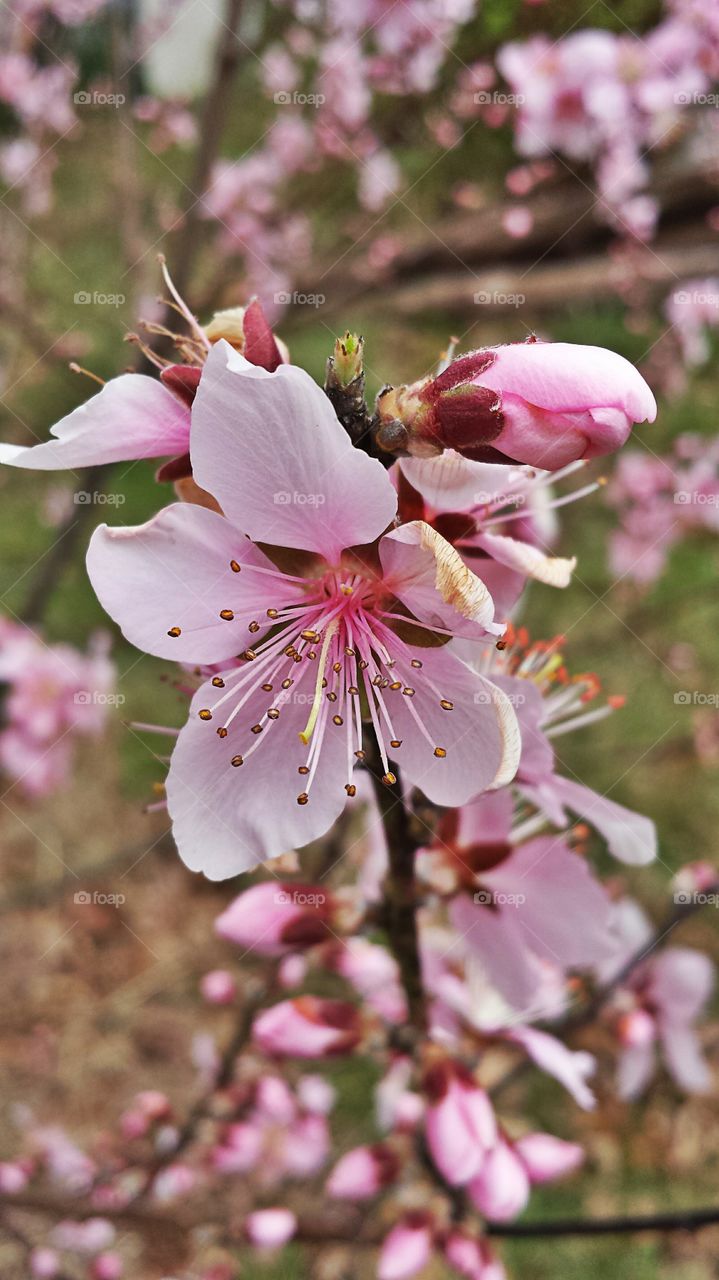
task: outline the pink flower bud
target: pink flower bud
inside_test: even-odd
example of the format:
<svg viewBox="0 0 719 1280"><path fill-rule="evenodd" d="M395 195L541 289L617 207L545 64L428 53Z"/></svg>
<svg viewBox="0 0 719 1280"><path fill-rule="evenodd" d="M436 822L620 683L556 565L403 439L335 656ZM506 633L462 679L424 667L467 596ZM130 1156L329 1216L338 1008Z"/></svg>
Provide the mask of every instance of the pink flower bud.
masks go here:
<svg viewBox="0 0 719 1280"><path fill-rule="evenodd" d="M53 1249L45 1247L39 1247L32 1250L29 1260L31 1275L39 1280L51 1280L60 1273L60 1257Z"/></svg>
<svg viewBox="0 0 719 1280"><path fill-rule="evenodd" d="M279 1207L255 1211L246 1218L245 1227L248 1238L253 1245L260 1248L280 1248L293 1237L297 1227L297 1221L295 1215L289 1210Z"/></svg>
<svg viewBox="0 0 719 1280"><path fill-rule="evenodd" d="M200 983L201 994L208 1003L222 1005L233 1003L237 994L237 986L231 973L226 970L219 969L210 971L203 976Z"/></svg>
<svg viewBox="0 0 719 1280"><path fill-rule="evenodd" d="M509 1221L522 1212L528 1201L530 1189L529 1177L523 1163L505 1139L500 1139L497 1145L488 1153L480 1172L469 1184L469 1190L473 1203L489 1221Z"/></svg>
<svg viewBox="0 0 719 1280"><path fill-rule="evenodd" d="M385 1145L380 1143L372 1146L360 1146L346 1153L335 1166L326 1184L326 1191L329 1196L338 1199L363 1200L372 1197L395 1180L398 1171L399 1163L394 1153Z"/></svg>
<svg viewBox="0 0 719 1280"><path fill-rule="evenodd" d="M478 1239L461 1229L454 1229L447 1236L444 1243L444 1254L451 1267L460 1275L471 1280L505 1280L505 1272L503 1267L494 1256L486 1241Z"/></svg>
<svg viewBox="0 0 719 1280"><path fill-rule="evenodd" d="M426 1115L426 1133L428 1146L435 1164L449 1185L456 1186L469 1182L482 1168L488 1151L496 1141L496 1123L493 1110L487 1094L478 1086L469 1072L458 1063L447 1060L431 1068L425 1075L424 1086L430 1102Z"/></svg>
<svg viewBox="0 0 719 1280"><path fill-rule="evenodd" d="M377 1280L407 1280L425 1266L431 1255L433 1243L433 1235L429 1218L424 1214L418 1212L407 1215L393 1228L385 1239L380 1251L377 1269Z"/></svg>
<svg viewBox="0 0 719 1280"><path fill-rule="evenodd" d="M122 1260L118 1254L107 1252L97 1256L94 1260L91 1269L91 1275L94 1280L119 1280L123 1273L123 1265Z"/></svg>
<svg viewBox="0 0 719 1280"><path fill-rule="evenodd" d="M532 1184L541 1184L574 1172L582 1165L585 1155L582 1147L577 1144L564 1141L549 1134L541 1133L533 1133L520 1138L514 1145L514 1150L521 1160Z"/></svg>
<svg viewBox="0 0 719 1280"><path fill-rule="evenodd" d="M351 1051L359 1042L361 1035L360 1017L356 1008L347 1002L319 998L314 996L303 996L276 1004L259 1015L255 1020L253 1028L254 1039L264 1052L274 1055L305 1058L332 1056Z"/></svg>
<svg viewBox="0 0 719 1280"><path fill-rule="evenodd" d="M638 371L621 356L604 348L562 343L529 341L473 352L455 359L437 378L395 394L388 408L408 428L410 453L452 448L479 461L521 462L553 471L578 459L595 457L615 451L626 441L633 423L655 419L656 405L652 393Z"/></svg>
<svg viewBox="0 0 719 1280"><path fill-rule="evenodd" d="M268 956L278 956L325 941L331 936L326 924L333 908L330 896L326 889L308 885L272 881L254 885L237 897L215 922L215 929L220 936L244 948Z"/></svg>

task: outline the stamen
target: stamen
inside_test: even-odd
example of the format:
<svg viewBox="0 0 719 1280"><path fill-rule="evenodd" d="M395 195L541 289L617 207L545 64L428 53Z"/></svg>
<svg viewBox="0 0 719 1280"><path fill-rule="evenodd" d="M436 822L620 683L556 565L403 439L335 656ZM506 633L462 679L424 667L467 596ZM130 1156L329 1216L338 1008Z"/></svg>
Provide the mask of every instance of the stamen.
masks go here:
<svg viewBox="0 0 719 1280"><path fill-rule="evenodd" d="M339 627L338 619L333 619L326 631L323 638L317 674L314 697L307 723L304 730L300 731L299 736L304 745L309 745L318 717L322 700L321 698L322 684L330 644Z"/></svg>

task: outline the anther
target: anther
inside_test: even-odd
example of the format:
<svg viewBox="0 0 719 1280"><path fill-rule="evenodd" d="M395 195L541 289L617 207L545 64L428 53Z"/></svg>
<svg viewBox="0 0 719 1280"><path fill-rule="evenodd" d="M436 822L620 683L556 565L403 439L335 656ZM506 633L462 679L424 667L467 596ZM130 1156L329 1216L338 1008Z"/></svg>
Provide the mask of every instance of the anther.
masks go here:
<svg viewBox="0 0 719 1280"><path fill-rule="evenodd" d="M326 695L328 702L337 702L337 692L331 691Z"/></svg>
<svg viewBox="0 0 719 1280"><path fill-rule="evenodd" d="M175 626L168 630L167 635L172 638L178 638L181 634L181 628L176 626Z"/></svg>
<svg viewBox="0 0 719 1280"><path fill-rule="evenodd" d="M402 744L402 740L390 740L390 746L395 749L399 748Z"/></svg>
<svg viewBox="0 0 719 1280"><path fill-rule="evenodd" d="M222 620L230 621L234 620L234 612L229 609L222 609L219 615Z"/></svg>
<svg viewBox="0 0 719 1280"><path fill-rule="evenodd" d="M212 714L211 710L207 709L201 709L198 714L200 719L204 721L208 721L212 719Z"/></svg>
<svg viewBox="0 0 719 1280"><path fill-rule="evenodd" d="M367 660L361 658L358 665L360 670L365 671L369 664Z"/></svg>
<svg viewBox="0 0 719 1280"><path fill-rule="evenodd" d="M391 772L387 772L383 777L382 780L385 785L391 786L395 784L397 780L395 775Z"/></svg>
<svg viewBox="0 0 719 1280"><path fill-rule="evenodd" d="M411 667L418 669L422 668L423 665L421 660L415 659L411 659Z"/></svg>
<svg viewBox="0 0 719 1280"><path fill-rule="evenodd" d="M251 732L256 735L260 734L263 730L263 726L260 724L256 724L251 727Z"/></svg>
<svg viewBox="0 0 719 1280"><path fill-rule="evenodd" d="M282 681L281 687L286 690L295 682L291 678L287 677Z"/></svg>
<svg viewBox="0 0 719 1280"><path fill-rule="evenodd" d="M223 739L227 737L228 732L227 728L223 727L219 727L216 731L218 736Z"/></svg>
<svg viewBox="0 0 719 1280"><path fill-rule="evenodd" d="M347 691L349 695L356 696L359 694L359 690L357 686L352 685L348 687Z"/></svg>
<svg viewBox="0 0 719 1280"><path fill-rule="evenodd" d="M268 710L267 715L270 720L277 720L280 715L280 710L277 708L272 708Z"/></svg>
<svg viewBox="0 0 719 1280"><path fill-rule="evenodd" d="M268 692L273 692L273 687L272 683L264 683L261 687L263 691Z"/></svg>
<svg viewBox="0 0 719 1280"><path fill-rule="evenodd" d="M234 559L230 561L230 566L231 570L235 573L240 573L241 569L240 564Z"/></svg>
<svg viewBox="0 0 719 1280"><path fill-rule="evenodd" d="M303 776L309 774L310 770L308 766L303 765L298 767L298 773Z"/></svg>
<svg viewBox="0 0 719 1280"><path fill-rule="evenodd" d="M446 748L439 747L435 747L434 752L435 757L440 758L445 758L447 754Z"/></svg>
<svg viewBox="0 0 719 1280"><path fill-rule="evenodd" d="M390 690L397 691L401 689L402 685L401 681L393 681L389 686Z"/></svg>
<svg viewBox="0 0 719 1280"><path fill-rule="evenodd" d="M231 763L233 767L240 767L243 763L243 757L240 755L236 755L231 759Z"/></svg>
<svg viewBox="0 0 719 1280"><path fill-rule="evenodd" d="M302 806L306 805L309 801L309 797L307 793L301 793L297 798L297 803Z"/></svg>
<svg viewBox="0 0 719 1280"><path fill-rule="evenodd" d="M415 689L408 686L403 689L403 694L406 696L411 697L415 695Z"/></svg>
<svg viewBox="0 0 719 1280"><path fill-rule="evenodd" d="M318 643L320 638L317 632L311 629L308 629L301 632L301 638L305 640L315 642L313 643Z"/></svg>
<svg viewBox="0 0 719 1280"><path fill-rule="evenodd" d="M333 723L338 726L343 725L344 721L342 717L338 714L333 717Z"/></svg>
<svg viewBox="0 0 719 1280"><path fill-rule="evenodd" d="M338 661L334 663L332 668L335 673L340 673L342 669L342 664Z"/></svg>
<svg viewBox="0 0 719 1280"><path fill-rule="evenodd" d="M254 620L249 623L248 629L252 634L259 632L260 626L259 622Z"/></svg>
<svg viewBox="0 0 719 1280"><path fill-rule="evenodd" d="M225 688L225 683L223 679L219 676L214 676L211 683L214 687L221 688Z"/></svg>
<svg viewBox="0 0 719 1280"><path fill-rule="evenodd" d="M353 784L346 784L345 787L346 794L350 797L354 797L356 794L356 786Z"/></svg>
<svg viewBox="0 0 719 1280"><path fill-rule="evenodd" d="M349 657L356 657L356 652L354 648L350 646L345 646L344 651L345 655Z"/></svg>
<svg viewBox="0 0 719 1280"><path fill-rule="evenodd" d="M278 618L278 610L274 608L268 608L266 612L268 618L273 619Z"/></svg>
<svg viewBox="0 0 719 1280"><path fill-rule="evenodd" d="M452 711L454 708L454 704L450 701L444 699L440 701L440 708L446 711Z"/></svg>
<svg viewBox="0 0 719 1280"><path fill-rule="evenodd" d="M366 757L366 753L363 749L359 749L354 752L356 759L363 761Z"/></svg>

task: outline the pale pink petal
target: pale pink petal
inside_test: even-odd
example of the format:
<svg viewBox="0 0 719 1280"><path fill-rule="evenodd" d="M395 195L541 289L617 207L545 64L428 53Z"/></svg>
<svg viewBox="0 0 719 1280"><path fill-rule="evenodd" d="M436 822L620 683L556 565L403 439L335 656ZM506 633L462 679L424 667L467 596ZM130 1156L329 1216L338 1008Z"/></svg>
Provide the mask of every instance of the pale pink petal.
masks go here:
<svg viewBox="0 0 719 1280"><path fill-rule="evenodd" d="M411 700L413 708L427 729L429 741L419 732L406 698L399 692L387 703L396 737L403 744L396 752L396 759L407 781L418 787L435 803L448 806L459 806L486 789L503 786L515 776L519 753L519 734L513 709L504 695L491 682L476 674L444 647L439 649L417 649L424 667L414 685L416 692ZM447 712L440 707L440 700L450 701L454 708ZM436 747L446 751L446 757L440 759L433 754ZM427 687L427 680L433 681L437 694Z"/></svg>
<svg viewBox="0 0 719 1280"><path fill-rule="evenodd" d="M438 457L426 459L404 458L399 464L410 483L436 511L465 511L469 508L490 503L495 497L522 493L523 485L519 481L524 474L531 475L531 470L511 465L482 463L467 459L452 449L448 449Z"/></svg>
<svg viewBox="0 0 719 1280"><path fill-rule="evenodd" d="M695 1031L687 1026L679 1026L675 1023L665 1026L660 1019L659 1028L662 1045L662 1052L670 1073L679 1087L686 1092L702 1094L709 1093L712 1088L712 1073L703 1053L701 1043Z"/></svg>
<svg viewBox="0 0 719 1280"><path fill-rule="evenodd" d="M472 803L462 806L458 815L459 820L457 838L458 846L463 847L485 843L493 844L507 841L511 830L513 811L512 794L507 788L486 794Z"/></svg>
<svg viewBox="0 0 719 1280"><path fill-rule="evenodd" d="M344 548L373 541L394 519L397 498L383 465L352 446L327 397L306 372L292 365L281 365L273 374L249 363L222 340L211 350L193 407L190 448L195 478L200 486L214 495L231 521L256 541L318 552L333 562Z"/></svg>
<svg viewBox="0 0 719 1280"><path fill-rule="evenodd" d="M655 1051L651 1044L631 1046L624 1049L619 1057L617 1076L617 1090L619 1098L625 1101L630 1101L640 1096L655 1073L656 1063Z"/></svg>
<svg viewBox="0 0 719 1280"><path fill-rule="evenodd" d="M102 605L135 646L154 655L192 663L216 663L242 653L254 638L248 624L259 620L263 627L270 625L266 615L268 605L279 608L297 598L297 587L286 578L253 571L250 566L274 570L268 559L219 514L198 505L182 503L166 507L144 525L135 527L100 527L94 531L87 554L88 574ZM222 620L220 612L229 609L234 613L234 620ZM231 560L240 566L240 572L232 572ZM178 627L181 635L167 634Z"/></svg>
<svg viewBox="0 0 719 1280"><path fill-rule="evenodd" d="M450 904L450 920L461 936L462 942L480 961L490 982L517 1011L527 1013L533 1008L540 988L541 978L537 961L523 933L515 910L493 911L486 906L475 902L465 894L460 894Z"/></svg>
<svg viewBox="0 0 719 1280"><path fill-rule="evenodd" d="M652 998L664 1018L673 1023L690 1022L699 1016L710 997L714 988L715 976L714 964L710 958L701 952L685 947L671 947L651 959L650 985Z"/></svg>
<svg viewBox="0 0 719 1280"><path fill-rule="evenodd" d="M503 535L484 533L477 537L476 544L498 561L507 567L548 585L556 587L565 587L569 585L576 563L576 557L569 559L547 555L534 545Z"/></svg>
<svg viewBox="0 0 719 1280"><path fill-rule="evenodd" d="M259 745L247 759L247 749L257 741L249 729L265 715L271 696L257 689L230 728L226 739L218 737L214 722L207 723L199 719L199 710L210 708L219 693L208 681L193 698L189 720L177 739L167 780L168 807L178 850L185 864L215 881L234 875L323 835L340 814L345 804L346 752L344 735L328 728L307 805L298 805L297 796L303 790L297 767L305 762L298 735L307 720L307 705L290 699L282 708L279 720L267 723ZM231 763L237 755L245 762L238 768Z"/></svg>
<svg viewBox="0 0 719 1280"><path fill-rule="evenodd" d="M604 838L610 851L623 862L632 865L645 865L657 856L657 839L655 825L650 819L600 795L585 785L557 775L552 779L551 788L561 804L565 805L597 829Z"/></svg>
<svg viewBox="0 0 719 1280"><path fill-rule="evenodd" d="M514 1147L526 1169L532 1184L539 1184L556 1179L574 1172L582 1165L585 1155L583 1148L577 1144L562 1140L552 1135L538 1132L526 1135L515 1142Z"/></svg>
<svg viewBox="0 0 719 1280"><path fill-rule="evenodd" d="M500 913L513 915L524 938L523 946L540 956L568 968L589 966L605 957L610 950L609 929L612 902L603 887L593 874L586 860L572 851L559 836L544 836L524 843L499 865L482 875L482 883L504 897L508 905L499 907Z"/></svg>
<svg viewBox="0 0 719 1280"><path fill-rule="evenodd" d="M592 1055L583 1051L572 1051L554 1036L532 1027L514 1027L504 1032L506 1037L522 1046L536 1065L559 1081L583 1109L591 1111L597 1103L586 1081L594 1072L596 1064Z"/></svg>
<svg viewBox="0 0 719 1280"><path fill-rule="evenodd" d="M52 439L29 448L4 444L0 446L0 463L27 468L46 470L70 469L133 459L156 457L185 452L189 446L190 410L156 379L140 374L125 374L109 381L99 393L70 413L51 428Z"/></svg>

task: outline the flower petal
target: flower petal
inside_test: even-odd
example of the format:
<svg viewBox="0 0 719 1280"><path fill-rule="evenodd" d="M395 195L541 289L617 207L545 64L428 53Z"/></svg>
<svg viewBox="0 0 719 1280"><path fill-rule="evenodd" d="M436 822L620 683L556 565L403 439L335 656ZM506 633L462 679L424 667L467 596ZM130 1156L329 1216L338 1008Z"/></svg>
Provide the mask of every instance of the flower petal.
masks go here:
<svg viewBox="0 0 719 1280"><path fill-rule="evenodd" d="M657 857L657 836L654 824L650 819L627 808L599 794L583 784L555 775L551 781L551 789L561 804L571 809L597 829L604 838L611 853L622 861L630 865L644 865Z"/></svg>
<svg viewBox="0 0 719 1280"><path fill-rule="evenodd" d="M229 518L256 541L319 552L332 562L346 547L371 542L389 526L396 513L396 494L382 464L353 447L324 393L304 370L285 364L272 373L251 364L222 340L210 352L193 407L190 448L196 482L215 496Z"/></svg>
<svg viewBox="0 0 719 1280"><path fill-rule="evenodd" d="M534 545L503 535L485 533L479 535L475 540L477 545L502 564L527 576L551 586L564 587L569 585L573 571L576 566L576 556L569 559L547 555Z"/></svg>
<svg viewBox="0 0 719 1280"><path fill-rule="evenodd" d="M452 449L447 449L439 456L426 459L402 458L399 465L411 484L430 505L440 512L463 511L478 505L487 504L497 498L520 494L523 490L522 478L537 475L530 468L478 462L466 458Z"/></svg>
<svg viewBox="0 0 719 1280"><path fill-rule="evenodd" d="M189 720L177 739L167 780L168 807L179 854L191 870L202 871L211 881L230 877L322 836L341 813L346 799L346 746L344 734L332 725L327 729L308 804L297 804L305 780L297 774L306 754L300 746L298 736L307 719L307 705L302 699L286 700L278 720L265 725L259 746L245 759L248 746L257 743L249 728L263 718L274 695L258 690L247 703L224 739L214 731L220 717L206 724L197 717L200 709L211 708L219 693L208 681L194 696ZM231 762L239 754L244 764L234 768Z"/></svg>
<svg viewBox="0 0 719 1280"><path fill-rule="evenodd" d="M416 650L424 666L414 682L415 694L411 699L399 692L386 701L395 732L402 745L397 751L396 759L407 781L418 787L435 803L450 806L463 804L485 790L505 785L515 776L519 755L519 731L513 709L504 694L489 681L475 673L445 648ZM410 708L410 703L431 737L431 743L422 735ZM442 709L439 699L452 703L452 711ZM435 757L434 748L446 750L446 757ZM438 693L428 687L427 680L431 681Z"/></svg>
<svg viewBox="0 0 719 1280"><path fill-rule="evenodd" d="M435 530L423 521L412 521L385 535L380 542L380 558L383 566L385 586L397 596L418 619L455 635L481 638L490 632L499 636L504 628L494 623L494 602L484 583L468 569L458 552Z"/></svg>
<svg viewBox="0 0 719 1280"><path fill-rule="evenodd" d="M248 624L258 621L268 627L267 606L278 608L297 597L297 586L279 574L262 553L219 514L197 505L180 503L165 508L143 526L111 528L102 524L92 536L87 557L88 573L99 600L133 645L153 655L194 663L216 663L244 652L253 637ZM224 621L219 613L228 609L235 617ZM240 567L240 572L232 571L231 560ZM167 634L179 627L180 635ZM252 572L253 567L271 572Z"/></svg>
<svg viewBox="0 0 719 1280"><path fill-rule="evenodd" d="M52 439L31 447L0 444L0 463L39 470L60 470L126 460L170 455L185 451L188 446L190 423L189 409L156 379L140 374L125 374L109 381L99 393L64 417L51 428Z"/></svg>

